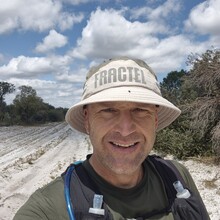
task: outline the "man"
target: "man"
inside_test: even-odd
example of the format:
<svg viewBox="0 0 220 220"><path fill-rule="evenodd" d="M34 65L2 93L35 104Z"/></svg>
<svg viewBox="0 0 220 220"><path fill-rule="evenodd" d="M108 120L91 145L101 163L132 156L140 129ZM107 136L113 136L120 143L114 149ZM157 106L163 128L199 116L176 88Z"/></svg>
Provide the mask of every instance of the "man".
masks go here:
<svg viewBox="0 0 220 220"><path fill-rule="evenodd" d="M162 97L155 74L146 63L141 60L122 57L110 60L90 70L84 88L82 100L67 111L66 119L72 128L89 135L93 149L93 154L88 156L84 162L72 166L60 177L45 187L36 191L16 214L13 220L40 219L110 219L114 220L129 219L159 219L163 220L178 219L209 219L207 212L192 178L184 166L174 161L172 163L181 175L182 182L185 182L187 189L177 189L178 195L182 195L183 199L171 199L166 186L172 184L167 184L163 175L168 176L168 181L171 180L171 172L160 172L165 166L155 164L155 160L149 155L155 142L156 132L172 123L180 114L180 110L167 100Z"/></svg>

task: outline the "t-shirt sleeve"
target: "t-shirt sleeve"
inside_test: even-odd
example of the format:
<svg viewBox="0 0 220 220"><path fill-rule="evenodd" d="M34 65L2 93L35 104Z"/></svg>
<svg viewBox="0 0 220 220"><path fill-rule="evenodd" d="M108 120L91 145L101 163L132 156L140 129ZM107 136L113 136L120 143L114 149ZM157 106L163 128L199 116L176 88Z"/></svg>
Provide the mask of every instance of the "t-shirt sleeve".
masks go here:
<svg viewBox="0 0 220 220"><path fill-rule="evenodd" d="M18 210L13 219L14 220L39 220L39 219L43 220L68 219L68 214L66 210L66 207L64 195L64 187L63 183L61 179L59 179L54 181L48 185L34 192L23 206Z"/></svg>
<svg viewBox="0 0 220 220"><path fill-rule="evenodd" d="M52 206L48 198L46 198L42 195L41 191L37 190L36 192L32 194L28 200L18 211L14 217L13 220L35 220L35 219L49 220L49 213L52 208L51 206Z"/></svg>

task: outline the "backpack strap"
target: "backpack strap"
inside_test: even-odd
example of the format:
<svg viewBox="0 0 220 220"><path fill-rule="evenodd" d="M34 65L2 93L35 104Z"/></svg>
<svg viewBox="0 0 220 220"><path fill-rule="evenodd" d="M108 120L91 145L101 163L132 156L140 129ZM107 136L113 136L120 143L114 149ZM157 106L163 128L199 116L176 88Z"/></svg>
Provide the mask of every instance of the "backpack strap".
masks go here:
<svg viewBox="0 0 220 220"><path fill-rule="evenodd" d="M65 184L65 189L64 187L65 194L65 198L67 206L67 210L69 215L70 220L82 220L86 219L93 220L113 220L113 218L106 204L104 202L103 205L103 209L105 210L105 214L104 216L100 216L95 214L89 213L89 207L90 209L93 205L93 199L95 194L100 194L98 188L88 174L85 168L83 167L81 162L76 162L78 163L72 164L70 165L65 172L61 175L64 180Z"/></svg>
<svg viewBox="0 0 220 220"><path fill-rule="evenodd" d="M152 217L156 215L163 214L167 214L173 211L171 209L173 203L176 198L176 191L174 187L173 188L173 183L178 180L180 180L183 185L184 186L185 186L185 182L182 177L180 173L173 163L172 162L168 160L164 160L164 159L156 155L149 155L146 159L146 160L149 159L152 164L157 171L163 182L168 200L168 206L167 206L161 210L158 211L158 210L146 213L146 214L142 216L142 219L147 219Z"/></svg>
<svg viewBox="0 0 220 220"><path fill-rule="evenodd" d="M170 160L166 160L156 155L149 155L148 157L155 167L161 177L163 181L168 199L170 208L176 198L176 193L177 193L173 185L173 183L179 180L182 184L184 188L186 188L186 184L182 176L179 171L176 167Z"/></svg>
<svg viewBox="0 0 220 220"><path fill-rule="evenodd" d="M149 160L152 162L162 179L164 184L168 199L169 203L168 207L173 214L174 219L177 220L187 220L191 219L196 220L210 220L210 219L207 212L205 207L200 197L196 196L195 193L194 193L190 191L191 195L190 197L186 199L182 198L176 198L176 193L177 193L173 185L174 182L178 180L181 182L184 188L187 188L186 182L184 180L180 172L176 166L171 162L173 161L162 159L161 157L154 155L150 156L148 156Z"/></svg>

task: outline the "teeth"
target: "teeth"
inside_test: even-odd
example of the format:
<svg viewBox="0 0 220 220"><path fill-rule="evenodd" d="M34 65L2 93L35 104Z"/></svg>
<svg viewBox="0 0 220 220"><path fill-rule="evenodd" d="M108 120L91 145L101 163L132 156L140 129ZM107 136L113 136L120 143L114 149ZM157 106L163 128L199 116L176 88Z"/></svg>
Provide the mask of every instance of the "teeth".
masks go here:
<svg viewBox="0 0 220 220"><path fill-rule="evenodd" d="M121 144L113 142L114 145L121 147L130 147L135 145L135 143L129 144Z"/></svg>

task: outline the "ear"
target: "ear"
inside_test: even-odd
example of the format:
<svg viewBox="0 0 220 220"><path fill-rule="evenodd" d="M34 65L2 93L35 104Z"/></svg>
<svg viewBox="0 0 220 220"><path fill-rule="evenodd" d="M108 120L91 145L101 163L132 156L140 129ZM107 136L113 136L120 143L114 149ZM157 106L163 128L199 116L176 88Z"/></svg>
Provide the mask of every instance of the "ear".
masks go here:
<svg viewBox="0 0 220 220"><path fill-rule="evenodd" d="M88 110L87 106L84 106L83 109L84 118L87 119L88 115Z"/></svg>

